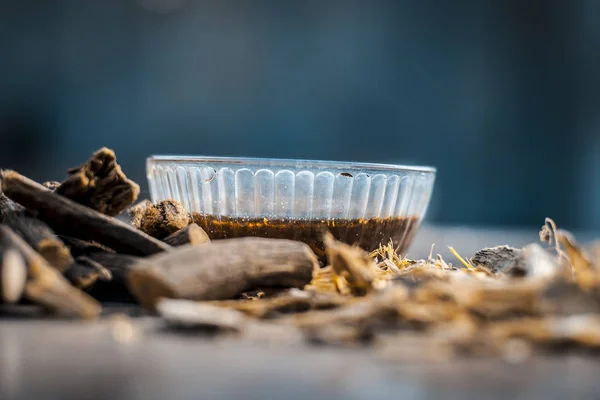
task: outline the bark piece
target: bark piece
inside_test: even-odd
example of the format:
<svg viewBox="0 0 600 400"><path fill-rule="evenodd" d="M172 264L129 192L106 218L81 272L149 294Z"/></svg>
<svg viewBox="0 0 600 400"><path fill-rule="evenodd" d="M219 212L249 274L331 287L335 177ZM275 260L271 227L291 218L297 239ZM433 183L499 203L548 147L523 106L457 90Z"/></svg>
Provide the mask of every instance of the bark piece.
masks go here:
<svg viewBox="0 0 600 400"><path fill-rule="evenodd" d="M4 219L4 223L22 238L36 251L49 262L51 266L62 272L66 271L73 262L73 258L68 247L64 243L47 224L38 219L13 213L8 213Z"/></svg>
<svg viewBox="0 0 600 400"><path fill-rule="evenodd" d="M25 296L32 301L54 310L68 312L84 318L92 318L100 314L101 310L100 304L91 297L70 285L66 279L56 270L52 267L22 239L7 226L0 226L0 239L3 244L17 249L27 264L27 281L25 287Z"/></svg>
<svg viewBox="0 0 600 400"><path fill-rule="evenodd" d="M139 194L139 186L127 178L116 161L116 156L112 150L105 148L101 148L93 154L89 160L83 165L69 170L67 179L56 189L57 193L77 202L109 216L115 216L119 214L135 201Z"/></svg>
<svg viewBox="0 0 600 400"><path fill-rule="evenodd" d="M477 251L471 259L472 264L476 266L482 266L495 273L507 271L506 270L510 267L518 260L521 254L521 249L519 249L504 245L505 246L498 246L490 248L487 248Z"/></svg>
<svg viewBox="0 0 600 400"><path fill-rule="evenodd" d="M15 303L22 297L25 287L27 276L27 267L25 261L19 251L14 248L3 246L0 253L0 295L3 303Z"/></svg>
<svg viewBox="0 0 600 400"><path fill-rule="evenodd" d="M235 298L244 292L255 288L278 287L302 287L310 281L314 272L318 267L318 260L308 245L300 242L281 239L249 238L241 238L218 241L206 246L189 246L177 249L163 255L158 255L141 261L129 274L129 285L132 292L142 305L148 308L153 308L159 298L178 298L194 300L222 300Z"/></svg>
<svg viewBox="0 0 600 400"><path fill-rule="evenodd" d="M94 240L123 253L146 256L171 249L170 246L139 231L127 224L74 202L45 188L37 183L13 171L3 171L2 176L3 192L15 201L36 213L38 218L44 221L59 234L87 240Z"/></svg>
<svg viewBox="0 0 600 400"><path fill-rule="evenodd" d="M194 245L209 243L210 239L207 233L200 227L197 224L193 223L186 227L166 237L163 241L172 246L181 246L189 244Z"/></svg>
<svg viewBox="0 0 600 400"><path fill-rule="evenodd" d="M180 202L171 199L169 200L164 200L154 205L147 206L145 209L141 205L139 209L133 211L133 219L135 224L139 219L139 229L151 236L162 239L186 227L192 222L189 214Z"/></svg>

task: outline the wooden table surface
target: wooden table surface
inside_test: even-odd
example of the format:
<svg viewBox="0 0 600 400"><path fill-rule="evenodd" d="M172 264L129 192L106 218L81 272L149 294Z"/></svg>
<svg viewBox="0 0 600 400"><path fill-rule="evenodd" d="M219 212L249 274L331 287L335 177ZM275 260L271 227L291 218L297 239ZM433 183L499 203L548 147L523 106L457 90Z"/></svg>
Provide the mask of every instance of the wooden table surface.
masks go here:
<svg viewBox="0 0 600 400"><path fill-rule="evenodd" d="M511 364L498 360L461 360L449 362L392 362L376 356L364 349L342 349L296 345L292 346L259 344L230 339L213 339L179 334L165 330L156 318L147 316L136 317L136 308L107 307L105 316L98 321L88 322L42 318L29 307L0 307L0 399L160 399L164 400L179 399L326 399L330 398L369 399L411 398L422 399L442 398L446 399L505 398L523 399L546 398L596 398L600 392L600 365L593 356L585 355L530 359L521 364ZM441 249L450 243L467 256L477 247L499 244L521 245L536 239L536 232L479 231L455 229L426 229L420 233L411 253L421 257L429 252L430 243L435 241ZM122 313L131 315L131 325L117 315Z"/></svg>

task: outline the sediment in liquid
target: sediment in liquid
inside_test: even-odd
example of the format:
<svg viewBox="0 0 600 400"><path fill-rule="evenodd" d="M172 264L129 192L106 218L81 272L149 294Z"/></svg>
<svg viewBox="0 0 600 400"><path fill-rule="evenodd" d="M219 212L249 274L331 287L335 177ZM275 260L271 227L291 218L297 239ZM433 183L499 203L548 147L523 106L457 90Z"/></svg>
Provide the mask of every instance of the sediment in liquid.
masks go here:
<svg viewBox="0 0 600 400"><path fill-rule="evenodd" d="M391 239L396 247L400 245L399 254L405 255L406 250L418 228L419 222L418 217L400 217L357 219L285 219L249 218L207 215L192 213L193 220L206 231L212 240L251 236L297 240L307 243L320 258L325 257L324 245L321 239L324 231L328 230L337 239L348 244L357 244L367 251L373 250L381 244L387 244Z"/></svg>

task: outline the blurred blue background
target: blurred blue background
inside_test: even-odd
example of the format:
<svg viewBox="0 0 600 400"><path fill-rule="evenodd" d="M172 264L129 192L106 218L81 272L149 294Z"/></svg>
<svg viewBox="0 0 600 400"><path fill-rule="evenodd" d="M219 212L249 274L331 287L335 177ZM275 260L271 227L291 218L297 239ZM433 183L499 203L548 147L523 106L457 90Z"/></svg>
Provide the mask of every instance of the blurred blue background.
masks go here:
<svg viewBox="0 0 600 400"><path fill-rule="evenodd" d="M146 187L144 159L151 154L194 154L342 160L437 165L438 178L427 220L435 224L495 226L539 226L548 215L567 228L600 231L600 2L592 0L339 1L119 0L95 1L0 0L0 166L14 168L38 180L63 179L67 167L78 165L100 146L114 147L125 172Z"/></svg>

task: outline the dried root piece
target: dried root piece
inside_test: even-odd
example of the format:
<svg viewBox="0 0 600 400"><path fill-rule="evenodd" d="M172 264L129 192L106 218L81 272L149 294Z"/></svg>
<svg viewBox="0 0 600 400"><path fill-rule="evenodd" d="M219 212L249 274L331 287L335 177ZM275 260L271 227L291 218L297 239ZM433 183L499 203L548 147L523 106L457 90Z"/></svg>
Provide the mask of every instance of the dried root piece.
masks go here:
<svg viewBox="0 0 600 400"><path fill-rule="evenodd" d="M156 238L162 239L178 231L187 227L192 222L190 215L185 209L183 205L177 201L173 200L165 200L145 208L141 207L132 211L132 218L134 225L139 220L139 229L147 234Z"/></svg>
<svg viewBox="0 0 600 400"><path fill-rule="evenodd" d="M61 184L61 182L55 181L48 181L41 184L45 187L51 190L51 191L55 191Z"/></svg>
<svg viewBox="0 0 600 400"><path fill-rule="evenodd" d="M377 268L372 258L361 249L356 246L352 246L336 241L330 233L326 233L324 240L326 247L326 255L334 273L333 279L340 293L345 294L363 295L373 290L377 290L383 288L387 282L382 278L382 271Z"/></svg>
<svg viewBox="0 0 600 400"><path fill-rule="evenodd" d="M4 219L4 223L22 238L35 250L50 263L51 266L63 273L74 262L69 249L47 224L40 220L22 215L13 213L8 213Z"/></svg>
<svg viewBox="0 0 600 400"><path fill-rule="evenodd" d="M85 289L94 285L98 280L105 281L110 281L112 278L111 272L98 263L86 257L79 257L74 264L71 265L70 268L65 271L64 276L72 285L80 289Z"/></svg>
<svg viewBox="0 0 600 400"><path fill-rule="evenodd" d="M62 311L74 314L84 318L96 317L101 311L100 304L86 294L70 285L60 273L52 267L22 239L6 226L0 226L0 240L4 246L17 249L27 264L27 272L28 278L25 288L25 296L35 302L57 311Z"/></svg>
<svg viewBox="0 0 600 400"><path fill-rule="evenodd" d="M0 191L0 223L3 223L6 215L9 214L24 215L25 211L25 208L15 202L8 197Z"/></svg>
<svg viewBox="0 0 600 400"><path fill-rule="evenodd" d="M171 249L169 245L149 236L127 224L74 202L45 188L37 183L13 171L2 171L2 191L13 200L24 206L30 211L35 212L38 218L45 222L58 234L76 237L80 239L97 241L122 253L137 255L148 255Z"/></svg>
<svg viewBox="0 0 600 400"><path fill-rule="evenodd" d="M90 159L83 165L69 170L67 179L55 190L58 194L62 195L78 203L91 208L106 215L115 216L119 214L135 201L139 194L139 186L127 178L116 161L116 157L113 151L106 148L102 148L94 153Z"/></svg>
<svg viewBox="0 0 600 400"><path fill-rule="evenodd" d="M206 246L187 246L140 261L129 274L129 288L142 305L153 309L159 297L197 300L213 300L232 299L251 289L273 287L302 287L311 280L314 272L318 267L318 261L308 245L300 242L280 239L248 238L240 238L213 242Z"/></svg>
<svg viewBox="0 0 600 400"><path fill-rule="evenodd" d="M60 238L70 250L71 254L75 257L83 256L87 256L94 253L116 253L112 249L101 244L93 241L86 241L79 239L67 236L60 236Z"/></svg>
<svg viewBox="0 0 600 400"><path fill-rule="evenodd" d="M194 223L192 223L186 227L179 230L163 239L163 241L172 246L181 246L190 244L191 245L196 245L200 244L209 243L210 239L208 235L201 227Z"/></svg>
<svg viewBox="0 0 600 400"><path fill-rule="evenodd" d="M471 263L476 266L482 266L495 273L507 271L519 258L521 254L521 250L519 249L504 245L491 248L482 249L475 253L471 259Z"/></svg>
<svg viewBox="0 0 600 400"><path fill-rule="evenodd" d="M136 302L129 290L127 281L129 272L142 260L137 257L122 254L101 252L89 253L86 258L98 264L110 273L112 279L108 280L99 280L87 291L91 296L101 301L114 301L130 303Z"/></svg>
<svg viewBox="0 0 600 400"><path fill-rule="evenodd" d="M242 313L232 309L225 309L211 304L186 300L162 299L158 302L156 308L159 314L171 328L217 331L222 331L239 332L251 321Z"/></svg>
<svg viewBox="0 0 600 400"><path fill-rule="evenodd" d="M24 292L27 275L27 267L25 261L17 249L3 245L0 252L0 294L1 302L8 303L14 303L20 300Z"/></svg>
<svg viewBox="0 0 600 400"><path fill-rule="evenodd" d="M85 257L101 265L105 268L110 271L114 278L121 277L123 282L129 272L133 267L136 264L144 260L141 258L124 254L101 252L94 252Z"/></svg>

